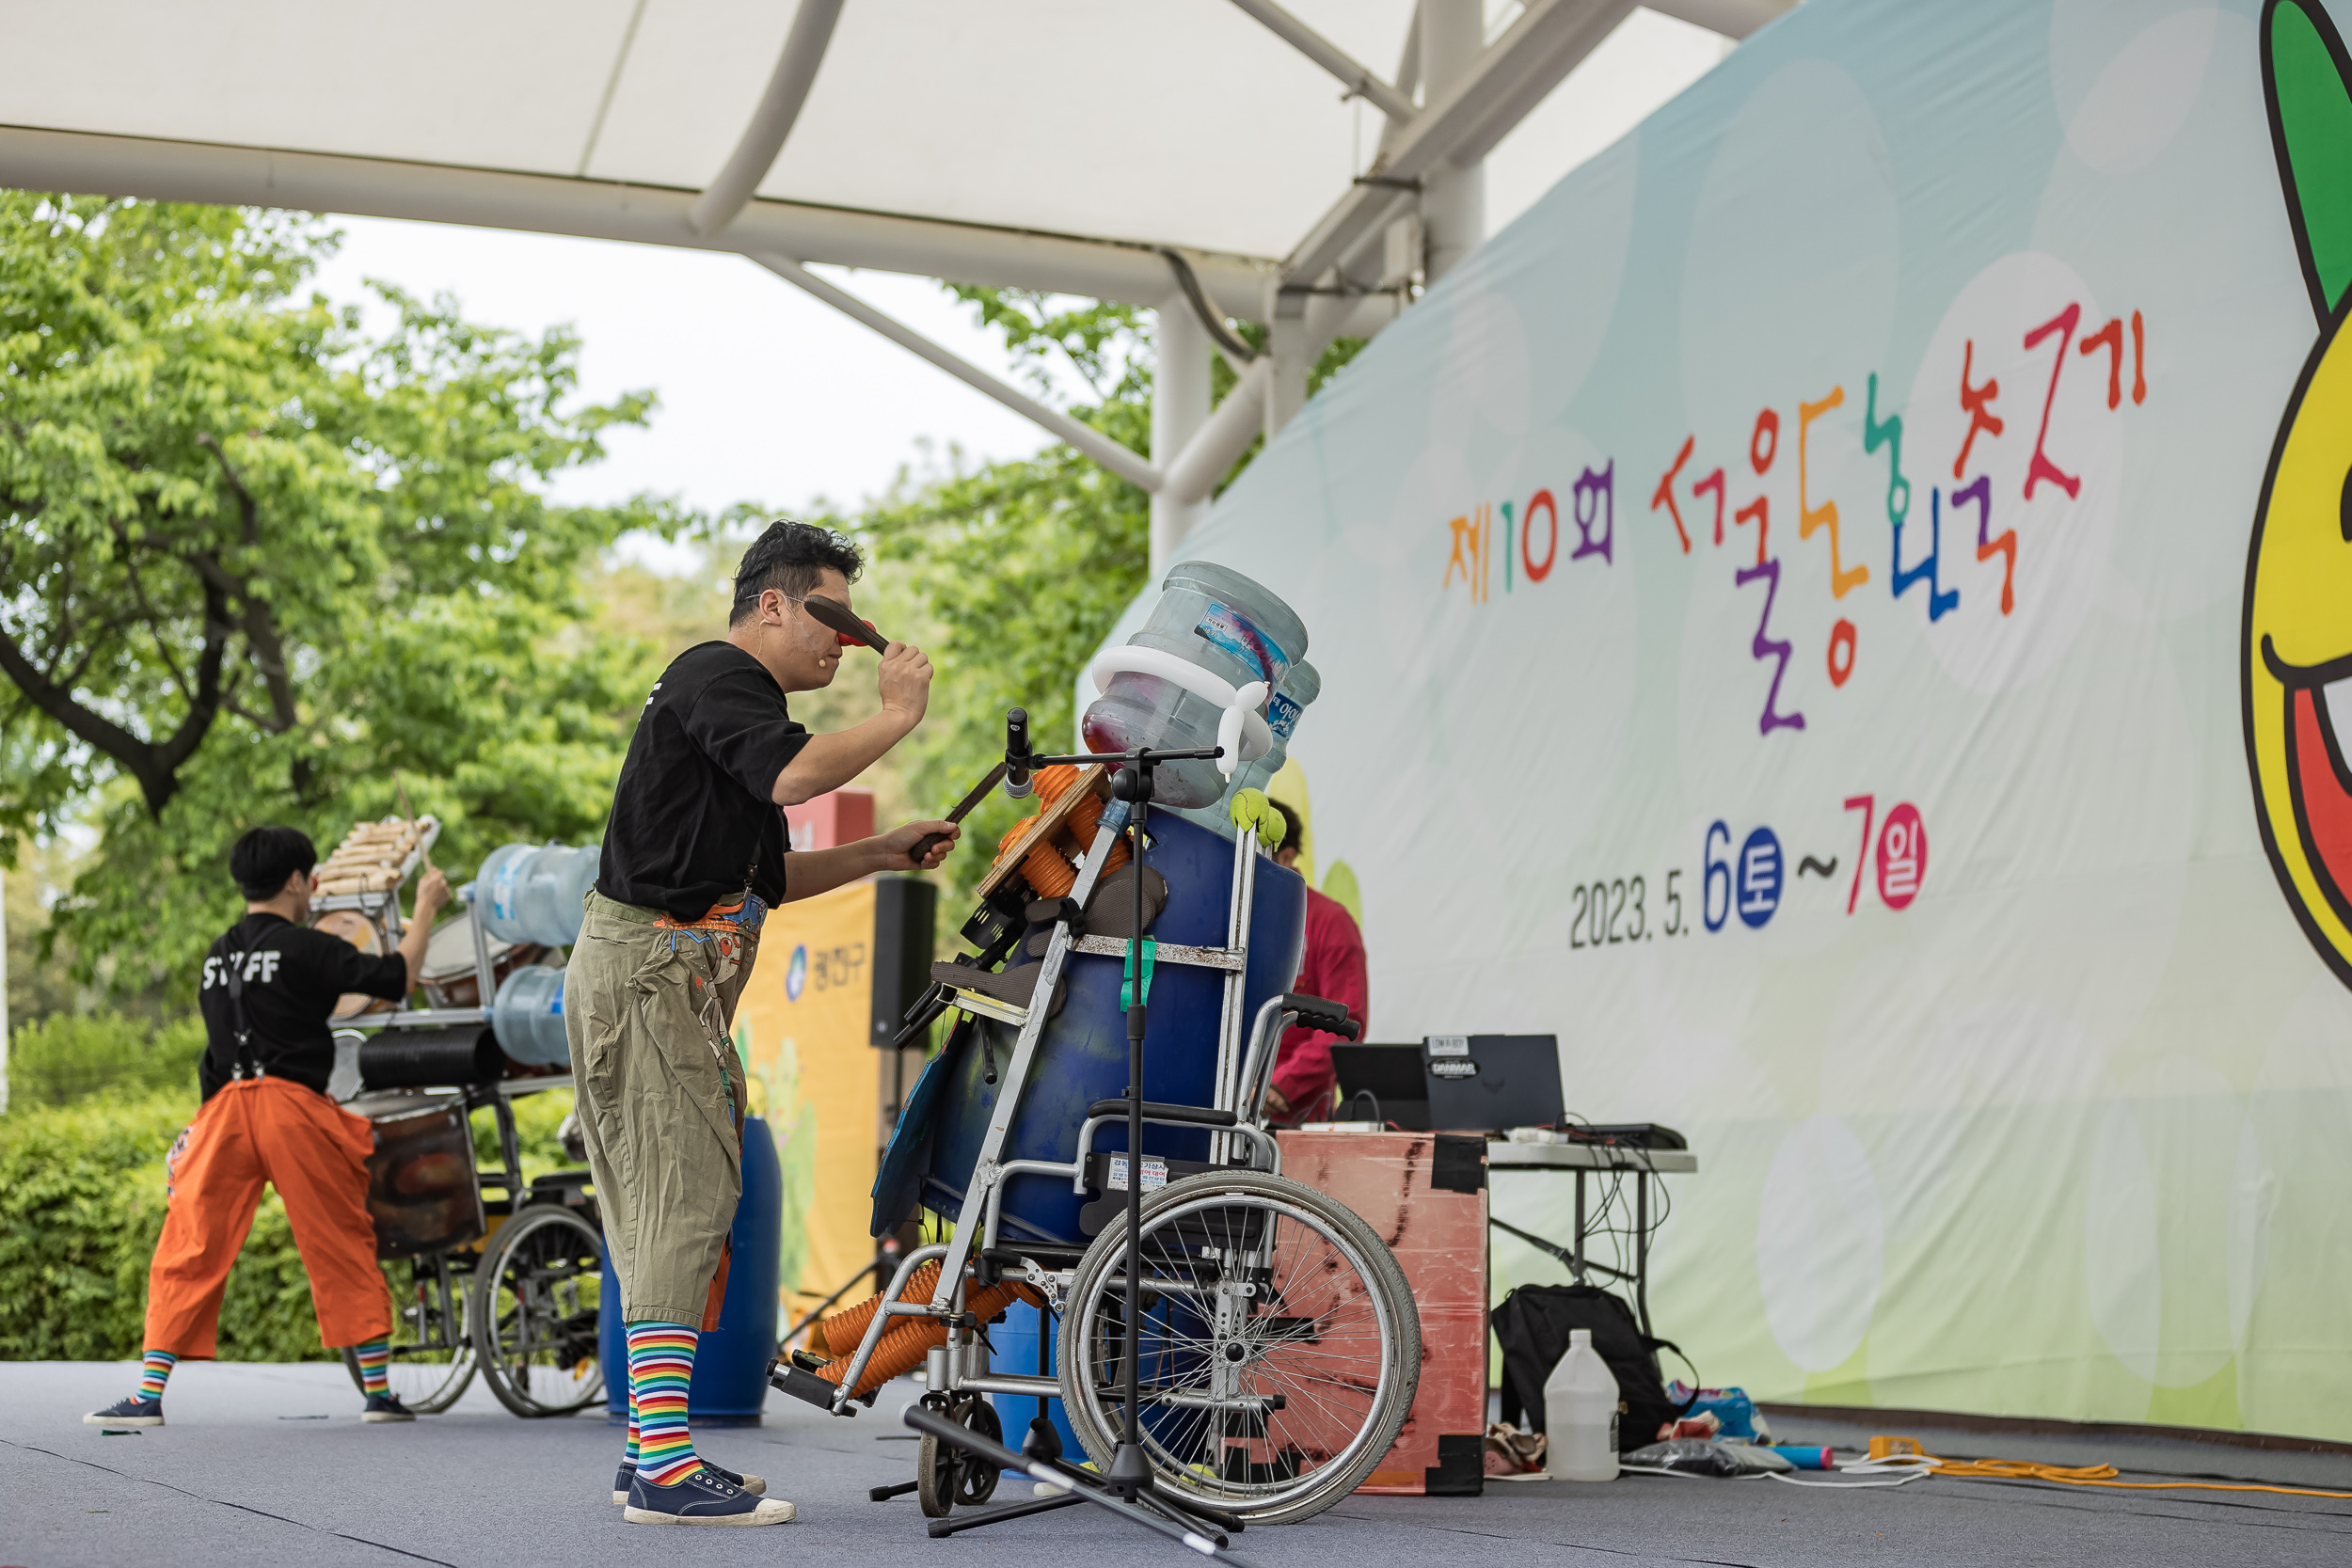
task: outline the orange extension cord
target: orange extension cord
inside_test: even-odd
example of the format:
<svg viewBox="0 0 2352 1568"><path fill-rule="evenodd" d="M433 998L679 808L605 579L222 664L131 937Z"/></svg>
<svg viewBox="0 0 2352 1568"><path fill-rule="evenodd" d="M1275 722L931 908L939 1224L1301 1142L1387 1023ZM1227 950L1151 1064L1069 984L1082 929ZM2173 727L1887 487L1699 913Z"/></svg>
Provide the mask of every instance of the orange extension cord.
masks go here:
<svg viewBox="0 0 2352 1568"><path fill-rule="evenodd" d="M2045 1481L2058 1484L2135 1490L2166 1490L2187 1489L2265 1493L2352 1500L2352 1492L2297 1488L2264 1484L2197 1481L2130 1482L2115 1479L2121 1472L2109 1465L2073 1467L2001 1459L1967 1461L1946 1460L1928 1453L1916 1440L1903 1436L1872 1436L1868 1455L1870 1463L1913 1459L1931 1467L1932 1475L1952 1478Z"/></svg>

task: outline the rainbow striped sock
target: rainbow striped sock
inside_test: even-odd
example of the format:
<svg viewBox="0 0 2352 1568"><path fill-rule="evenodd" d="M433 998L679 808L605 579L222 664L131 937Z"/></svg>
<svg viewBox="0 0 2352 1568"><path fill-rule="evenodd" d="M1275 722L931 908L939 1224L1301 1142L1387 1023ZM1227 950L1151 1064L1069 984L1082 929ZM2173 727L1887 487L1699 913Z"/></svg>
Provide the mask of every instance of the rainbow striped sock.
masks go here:
<svg viewBox="0 0 2352 1568"><path fill-rule="evenodd" d="M380 1339L354 1347L354 1354L360 1370L364 1395L371 1397L388 1395L389 1340Z"/></svg>
<svg viewBox="0 0 2352 1568"><path fill-rule="evenodd" d="M638 1464L641 1445L640 1415L634 1377L630 1377L628 1400L628 1418L624 1458L624 1465L634 1466Z"/></svg>
<svg viewBox="0 0 2352 1568"><path fill-rule="evenodd" d="M696 1329L676 1323L653 1322L627 1323L631 1387L638 1412L638 1475L649 1484L674 1485L695 1472L702 1465L692 1447L688 1419L688 1396L699 1336Z"/></svg>
<svg viewBox="0 0 2352 1568"><path fill-rule="evenodd" d="M144 1401L158 1401L162 1398L168 1379L179 1358L173 1354L151 1349L144 1352L142 1374L135 1398Z"/></svg>

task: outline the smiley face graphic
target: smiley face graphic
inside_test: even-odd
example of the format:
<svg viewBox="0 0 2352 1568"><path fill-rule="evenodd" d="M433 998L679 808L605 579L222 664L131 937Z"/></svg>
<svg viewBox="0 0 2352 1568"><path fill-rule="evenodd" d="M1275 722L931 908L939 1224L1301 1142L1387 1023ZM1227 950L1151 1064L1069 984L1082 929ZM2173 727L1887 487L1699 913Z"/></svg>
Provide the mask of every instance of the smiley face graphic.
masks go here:
<svg viewBox="0 0 2352 1568"><path fill-rule="evenodd" d="M2265 476L2249 549L2241 650L2242 713L2258 823L2281 890L2310 939L2339 977L2352 986L2352 331L2345 328L2352 293L2352 55L2315 0L2267 0L2262 18L2262 62L2274 147L2303 277L2321 328L2285 411Z"/></svg>

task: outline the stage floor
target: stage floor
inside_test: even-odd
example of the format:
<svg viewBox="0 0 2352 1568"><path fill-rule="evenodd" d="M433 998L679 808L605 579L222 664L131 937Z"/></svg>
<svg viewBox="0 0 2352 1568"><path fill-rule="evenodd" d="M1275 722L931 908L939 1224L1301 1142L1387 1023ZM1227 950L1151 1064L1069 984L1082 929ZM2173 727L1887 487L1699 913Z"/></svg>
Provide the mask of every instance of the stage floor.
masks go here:
<svg viewBox="0 0 2352 1568"><path fill-rule="evenodd" d="M797 1522L761 1530L650 1530L624 1525L607 1497L620 1434L596 1417L528 1423L506 1415L478 1383L455 1411L406 1426L362 1426L350 1382L335 1365L183 1365L171 1379L169 1428L106 1437L79 1418L132 1386L135 1364L0 1363L0 1564L394 1568L403 1561L502 1568L612 1560L619 1549L674 1563L964 1560L1094 1568L1193 1560L1179 1549L1089 1510L1069 1511L938 1544L927 1540L914 1497L869 1503L866 1488L911 1478L914 1446L895 1415L919 1389L902 1382L854 1420L838 1420L774 1396L764 1427L702 1433L710 1458L762 1474L801 1510ZM2339 1564L2352 1560L2352 1501L2262 1495L2118 1493L2020 1483L1930 1480L1896 1490L1802 1489L1772 1482L1628 1477L1605 1487L1540 1482L1491 1486L1480 1499L1352 1498L1307 1525L1248 1532L1233 1546L1263 1568L1421 1568L1448 1561L1781 1565L2092 1564ZM1920 1432L1932 1452L2119 1465L2135 1480L2194 1476L2352 1490L2352 1458L2111 1438L1984 1437ZM1856 1444L1859 1429L1782 1421L1784 1438Z"/></svg>

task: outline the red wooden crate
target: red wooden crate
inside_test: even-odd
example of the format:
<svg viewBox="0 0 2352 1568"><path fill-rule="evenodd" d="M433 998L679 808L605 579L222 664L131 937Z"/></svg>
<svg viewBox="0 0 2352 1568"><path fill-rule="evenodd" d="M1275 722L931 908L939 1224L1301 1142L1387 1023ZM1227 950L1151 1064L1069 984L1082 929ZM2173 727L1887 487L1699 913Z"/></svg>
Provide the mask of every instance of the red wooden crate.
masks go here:
<svg viewBox="0 0 2352 1568"><path fill-rule="evenodd" d="M1335 1197L1363 1217L1396 1255L1418 1306L1423 1351L1416 1402L1391 1449L1359 1490L1375 1494L1475 1496L1483 1491L1483 1442L1487 1399L1487 1199L1484 1138L1422 1132L1279 1131L1283 1174Z"/></svg>

